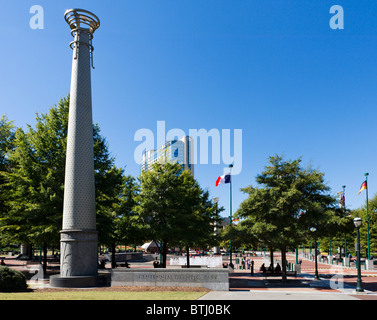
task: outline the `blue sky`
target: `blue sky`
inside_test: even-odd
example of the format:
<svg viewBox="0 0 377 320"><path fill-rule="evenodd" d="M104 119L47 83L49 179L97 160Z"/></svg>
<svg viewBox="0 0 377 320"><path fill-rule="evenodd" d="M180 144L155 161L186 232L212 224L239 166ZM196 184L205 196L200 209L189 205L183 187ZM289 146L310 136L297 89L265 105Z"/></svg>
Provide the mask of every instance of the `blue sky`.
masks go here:
<svg viewBox="0 0 377 320"><path fill-rule="evenodd" d="M141 143L133 140L136 130L145 128L157 133L157 121L165 121L166 129L180 128L188 133L189 129L242 129L242 172L233 178L233 213L246 196L239 189L255 182L255 176L264 169L269 155L280 154L292 159L302 156L303 163L323 172L333 194L341 190L341 185L346 185L346 205L353 209L365 204L365 193L357 195L365 172L369 172L369 198L376 193L376 169L377 43L377 5L376 1L318 0L138 0L87 1L20 0L3 2L0 17L0 35L2 42L0 53L0 81L1 95L0 114L6 114L17 126L24 127L26 123L33 125L36 112L43 113L69 93L72 52L69 46L72 37L63 16L67 8L83 8L93 12L101 19L101 26L96 32L93 40L95 69L92 73L93 120L99 124L118 166L125 167L126 173L138 176L140 169L133 156L135 148ZM196 164L195 175L203 188L207 188L213 197L218 197L225 208L224 216L229 215L229 189L227 185L215 187L216 178L222 174L225 164ZM344 30L332 30L328 24L332 15L328 12L333 5L341 5L344 10ZM32 5L40 5L44 10L44 30L33 30L28 23L33 15L29 12Z"/></svg>

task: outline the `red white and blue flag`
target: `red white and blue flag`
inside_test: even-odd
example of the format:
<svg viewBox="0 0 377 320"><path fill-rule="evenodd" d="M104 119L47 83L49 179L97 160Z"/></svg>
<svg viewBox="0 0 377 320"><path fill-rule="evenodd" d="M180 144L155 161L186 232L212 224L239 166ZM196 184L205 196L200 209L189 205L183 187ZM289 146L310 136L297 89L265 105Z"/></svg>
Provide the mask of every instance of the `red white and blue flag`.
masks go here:
<svg viewBox="0 0 377 320"><path fill-rule="evenodd" d="M231 181L231 175L229 174L225 174L217 178L216 182L216 186L221 185L219 184L224 184L232 182Z"/></svg>

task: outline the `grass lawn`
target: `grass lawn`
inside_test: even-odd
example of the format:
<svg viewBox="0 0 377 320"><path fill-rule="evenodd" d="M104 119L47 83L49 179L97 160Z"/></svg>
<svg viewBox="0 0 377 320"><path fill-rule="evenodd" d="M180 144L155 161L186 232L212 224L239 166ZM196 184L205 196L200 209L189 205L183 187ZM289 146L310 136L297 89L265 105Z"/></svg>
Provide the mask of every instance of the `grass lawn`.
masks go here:
<svg viewBox="0 0 377 320"><path fill-rule="evenodd" d="M179 291L134 291L130 292L124 291L108 291L91 289L83 290L55 291L45 290L41 289L33 292L0 293L0 301L3 300L195 300L207 293L204 291L193 291L189 292Z"/></svg>

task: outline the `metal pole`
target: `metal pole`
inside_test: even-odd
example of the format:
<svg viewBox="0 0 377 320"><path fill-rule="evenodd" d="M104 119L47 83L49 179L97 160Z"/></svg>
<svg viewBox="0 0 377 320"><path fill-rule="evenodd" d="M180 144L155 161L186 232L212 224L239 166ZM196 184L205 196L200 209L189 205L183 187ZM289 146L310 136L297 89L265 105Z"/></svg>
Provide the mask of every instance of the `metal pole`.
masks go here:
<svg viewBox="0 0 377 320"><path fill-rule="evenodd" d="M362 292L364 291L362 287L361 272L360 254L360 242L359 227L357 227L357 271L358 275L356 288L356 292Z"/></svg>
<svg viewBox="0 0 377 320"><path fill-rule="evenodd" d="M309 260L311 257L311 253L312 255L311 248L311 242L309 239L309 256L310 254Z"/></svg>
<svg viewBox="0 0 377 320"><path fill-rule="evenodd" d="M231 168L233 167L232 163L230 166L229 164L230 172L230 225L232 225L232 181ZM233 267L232 258L232 239L230 239L230 267L234 268Z"/></svg>
<svg viewBox="0 0 377 320"><path fill-rule="evenodd" d="M366 179L366 214L367 232L367 242L368 250L367 257L368 255L368 260L370 260L370 248L369 231L369 223L368 206L368 187L367 178L369 174L370 173L365 173Z"/></svg>
<svg viewBox="0 0 377 320"><path fill-rule="evenodd" d="M317 253L317 244L316 237L314 238L315 254L315 277L313 277L317 280L319 280L318 269Z"/></svg>
<svg viewBox="0 0 377 320"><path fill-rule="evenodd" d="M343 208L344 210L344 216L346 216L346 210L345 195L345 190L346 186L344 185L342 186L343 190L344 204ZM347 256L347 238L345 233L345 243L344 258L348 257Z"/></svg>

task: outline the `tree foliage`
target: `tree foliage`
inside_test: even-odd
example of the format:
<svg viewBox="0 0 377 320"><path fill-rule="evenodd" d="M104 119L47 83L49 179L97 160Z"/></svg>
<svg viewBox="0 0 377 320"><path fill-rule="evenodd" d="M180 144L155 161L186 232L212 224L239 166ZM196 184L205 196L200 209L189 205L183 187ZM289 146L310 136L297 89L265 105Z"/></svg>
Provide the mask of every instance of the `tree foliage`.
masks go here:
<svg viewBox="0 0 377 320"><path fill-rule="evenodd" d="M165 162L167 163L157 163L153 165L153 170L143 173L140 177L140 192L137 197L138 206L135 208L146 228L145 233L152 239L162 245L163 265L166 268L166 257L168 245L172 246L176 245L191 246L206 243L206 247L213 240L214 230L214 224L217 220L217 212L213 202L209 200L209 195L207 191L202 190L197 182L188 170L183 171L181 165L174 163Z"/></svg>
<svg viewBox="0 0 377 320"><path fill-rule="evenodd" d="M36 116L36 124L34 128L28 124L26 132L20 128L16 130L12 140L13 148L7 147L6 154L9 165L1 170L1 176L7 189L2 194L2 200L5 204L6 212L2 212L0 218L0 230L8 236L8 240L17 243L30 243L41 244L45 243L58 246L59 242L59 235L62 225L66 146L68 124L69 98L63 98L57 105L50 108L48 113ZM96 192L97 229L100 235L99 239L105 242L115 232L110 227L113 216L117 210L121 201L120 197L124 188L124 171L114 165L115 160L110 154L106 139L100 135L100 129L98 125L93 125L94 161Z"/></svg>
<svg viewBox="0 0 377 320"><path fill-rule="evenodd" d="M316 227L318 236L328 230L328 224L332 219L334 212L333 208L335 199L329 194L329 189L324 180L324 174L309 167L305 168L301 167L301 159L291 160L286 160L282 157L277 155L269 158L269 163L261 174L257 175L256 180L258 187L249 186L240 190L247 194L248 198L242 202L235 215L245 219L239 227L248 227L250 233L254 235L253 242L257 240L271 249L280 249L284 261L286 247L294 247L309 235L309 228ZM283 271L286 265L283 261Z"/></svg>
<svg viewBox="0 0 377 320"><path fill-rule="evenodd" d="M377 195L374 195L368 202L368 208L369 238L370 252L376 252L377 250L377 214L376 216L377 208ZM361 207L356 209L351 212L352 219L357 216L362 219L362 225L360 228L360 241L361 251L367 255L368 246L367 227L367 215L366 204ZM352 243L356 243L356 230L352 220L351 219L350 223L353 233L353 239L355 239ZM352 247L351 250L355 250Z"/></svg>
<svg viewBox="0 0 377 320"><path fill-rule="evenodd" d="M0 119L0 172L9 172L11 165L8 155L14 148L15 131L15 127L13 121L8 120L7 116L3 115ZM7 207L5 202L6 198L5 195L8 191L9 187L6 185L6 181L4 176L0 174L0 217L8 212L9 207ZM0 232L0 245L6 245L8 241L6 235Z"/></svg>

